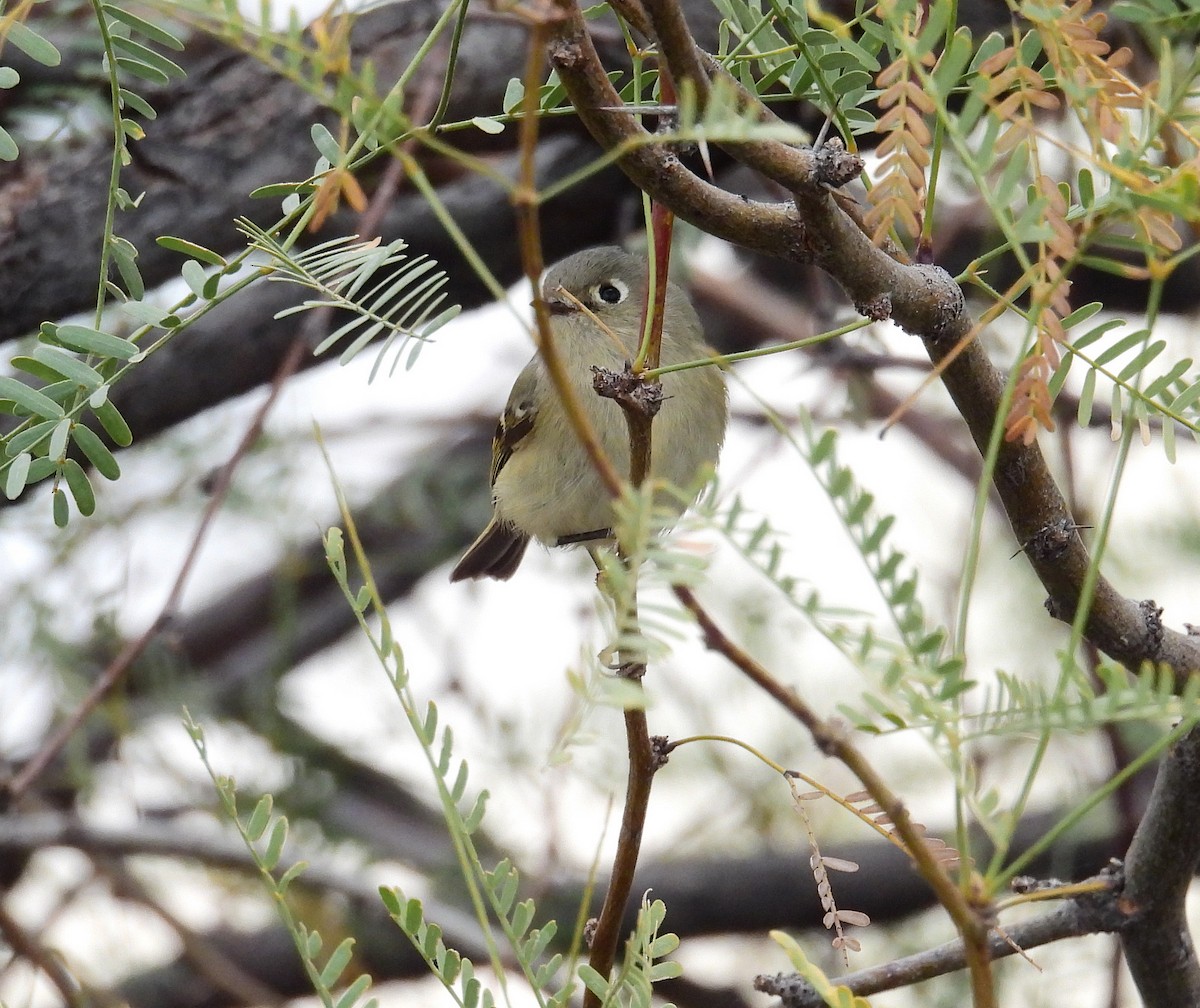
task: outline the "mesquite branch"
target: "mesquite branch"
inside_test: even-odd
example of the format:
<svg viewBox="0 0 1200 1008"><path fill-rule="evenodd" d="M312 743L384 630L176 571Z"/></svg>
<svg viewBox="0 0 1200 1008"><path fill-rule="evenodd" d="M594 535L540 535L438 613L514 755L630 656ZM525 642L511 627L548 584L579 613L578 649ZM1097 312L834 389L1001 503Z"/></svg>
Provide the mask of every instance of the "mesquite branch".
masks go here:
<svg viewBox="0 0 1200 1008"><path fill-rule="evenodd" d="M905 263L875 246L830 190L857 172L856 160L833 143L818 150L794 148L775 141L729 145L728 153L786 185L795 198L791 204L770 204L742 199L704 180L689 170L666 145L656 144L634 115L618 110L622 102L606 76L577 4L558 0L562 16L553 30L549 56L584 124L605 149L619 153L618 164L636 184L683 219L712 234L747 248L800 263L816 263L838 282L865 316L890 319L920 339L935 366L947 362L940 375L981 452L986 452L994 430L1005 414L1005 381L975 337L978 332L959 287L945 271L935 266ZM1070 624L1085 606L1084 637L1109 656L1135 670L1145 661L1169 665L1180 678L1200 669L1200 639L1164 627L1154 604L1125 598L1101 575L1088 599L1082 592L1092 561L1067 504L1037 443L1002 442L992 478L1017 541L1048 593L1046 607L1053 616ZM695 55L695 43L678 38L680 19L661 12L650 21L671 26L667 38L660 38L676 84L708 69Z"/></svg>

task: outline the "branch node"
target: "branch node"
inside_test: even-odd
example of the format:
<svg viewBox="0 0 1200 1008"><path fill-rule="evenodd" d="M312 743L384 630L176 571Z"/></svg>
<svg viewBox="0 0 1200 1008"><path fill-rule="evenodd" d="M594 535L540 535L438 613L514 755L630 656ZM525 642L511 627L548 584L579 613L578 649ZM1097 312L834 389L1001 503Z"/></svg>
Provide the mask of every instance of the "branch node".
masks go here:
<svg viewBox="0 0 1200 1008"><path fill-rule="evenodd" d="M832 137L823 144L813 150L814 159L813 172L814 181L821 185L837 189L860 176L864 166L863 159L859 156L848 152L840 138Z"/></svg>
<svg viewBox="0 0 1200 1008"><path fill-rule="evenodd" d="M592 366L593 387L599 396L615 400L625 412L651 419L660 411L664 397L661 383L648 381L631 370L630 364L626 362L624 371L619 374L608 369Z"/></svg>
<svg viewBox="0 0 1200 1008"><path fill-rule="evenodd" d="M1122 897L1125 881L1125 871L1123 862L1114 858L1094 877L1109 884L1109 889L1077 895L1073 900L1085 924L1095 932L1113 933L1121 931L1131 923L1128 901Z"/></svg>
<svg viewBox="0 0 1200 1008"><path fill-rule="evenodd" d="M753 979L753 986L755 990L780 998L784 1005L799 1003L801 998L807 998L815 995L815 991L807 980L794 973L790 974L778 973L774 975L759 974Z"/></svg>
<svg viewBox="0 0 1200 1008"><path fill-rule="evenodd" d="M813 731L813 738L818 748L824 756L838 757L840 748L850 735L850 725L841 718L835 716L827 719Z"/></svg>
<svg viewBox="0 0 1200 1008"><path fill-rule="evenodd" d="M1052 596L1046 598L1043 604L1047 612L1053 619L1061 621L1070 621L1071 608Z"/></svg>
<svg viewBox="0 0 1200 1008"><path fill-rule="evenodd" d="M1158 655L1162 647L1164 635L1164 626L1162 620L1163 608L1156 605L1152 599L1146 599L1139 602L1139 608L1145 621L1147 640L1147 650L1150 654Z"/></svg>
<svg viewBox="0 0 1200 1008"><path fill-rule="evenodd" d="M585 62L584 54L578 43L561 38L557 38L547 48L548 59L552 67L559 68L575 68Z"/></svg>
<svg viewBox="0 0 1200 1008"><path fill-rule="evenodd" d="M651 770L656 771L667 764L672 746L668 737L664 735L655 735L650 738L651 746Z"/></svg>
<svg viewBox="0 0 1200 1008"><path fill-rule="evenodd" d="M865 317L877 322L885 321L891 318L892 310L891 292L884 292L865 302L855 304L855 310Z"/></svg>
<svg viewBox="0 0 1200 1008"><path fill-rule="evenodd" d="M1032 559L1039 562L1052 562L1061 557L1069 548L1074 540L1079 527L1069 516L1062 516L1044 526L1021 547L1027 551Z"/></svg>

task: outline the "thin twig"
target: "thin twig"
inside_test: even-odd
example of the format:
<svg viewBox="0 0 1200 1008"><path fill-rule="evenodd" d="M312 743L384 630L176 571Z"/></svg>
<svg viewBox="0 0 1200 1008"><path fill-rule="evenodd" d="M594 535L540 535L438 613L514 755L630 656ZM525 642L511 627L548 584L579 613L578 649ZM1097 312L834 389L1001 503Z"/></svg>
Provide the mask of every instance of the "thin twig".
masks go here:
<svg viewBox="0 0 1200 1008"><path fill-rule="evenodd" d="M620 940L622 923L634 880L649 803L652 782L658 765L644 710L640 708L626 708L624 712L628 760L627 785L620 832L605 899L590 940L589 965L606 979L612 970ZM586 990L583 1002L584 1008L598 1008L601 1000L590 990Z"/></svg>
<svg viewBox="0 0 1200 1008"><path fill-rule="evenodd" d="M616 498L621 490L621 478L604 450L594 426L583 409L555 341L548 307L542 295L541 280L544 264L541 248L539 216L540 199L537 190L535 156L540 118L538 99L545 47L550 29L545 20L532 16L528 21L530 33L519 134L520 161L518 182L512 193L523 268L534 292L532 305L535 317L534 335L541 358L574 432L610 495Z"/></svg>
<svg viewBox="0 0 1200 1008"><path fill-rule="evenodd" d="M66 969L60 957L44 946L14 919L0 902L0 937L15 954L23 958L42 971L62 996L65 1004L73 1008L83 1008L90 1000L83 996L79 984ZM115 1004L117 999L112 998L111 1002Z"/></svg>
<svg viewBox="0 0 1200 1008"><path fill-rule="evenodd" d="M555 341L548 308L539 285L543 268L534 157L539 123L538 95L546 42L549 32L546 19L531 11L527 19L530 33L519 136L520 164L518 183L513 192L522 262L534 291L535 335L542 361L576 435L611 497L621 493L622 481L603 448L571 382ZM606 978L611 971L619 943L621 922L636 868L653 773L653 753L643 710L626 708L625 721L629 762L626 799L618 845L605 901L592 935L589 964ZM643 449L636 451L631 442L631 466L640 466L643 475L648 468L650 444L647 435ZM595 1008L600 1002L591 991L584 992L584 1008ZM635 682L639 673L632 667L626 671Z"/></svg>
<svg viewBox="0 0 1200 1008"><path fill-rule="evenodd" d="M223 953L206 937L188 926L164 906L120 860L98 859L96 863L98 872L110 876L114 893L117 897L133 901L146 908L170 927L180 941L184 953L199 975L208 981L215 989L228 995L237 1003L276 1006L281 1005L288 999L248 972Z"/></svg>
<svg viewBox="0 0 1200 1008"><path fill-rule="evenodd" d="M1119 888L1109 879L1109 889L1068 901L1048 913L992 932L987 938L989 958L999 959L1063 939L1117 931L1129 922L1121 906ZM832 983L849 988L856 996L865 997L876 993L903 988L937 977L962 970L966 964L966 953L960 939L921 952L832 979ZM756 989L780 996L785 1008L822 1008L826 1002L802 979L794 974L755 978Z"/></svg>
<svg viewBox="0 0 1200 1008"><path fill-rule="evenodd" d="M142 635L127 644L102 672L77 708L52 734L34 755L6 785L0 785L0 805L15 803L48 767L83 723L124 676L175 614L207 534L231 487L234 472L260 436L264 422L287 380L295 373L309 344L302 336L297 336L276 371L267 397L255 412L240 441L229 459L219 470L208 501L176 577L161 609Z"/></svg>
<svg viewBox="0 0 1200 1008"><path fill-rule="evenodd" d="M605 978L611 973L620 941L620 931L633 886L654 776L664 758L650 737L644 706L635 705L624 708L628 763L626 793L617 848L604 901L592 937L589 965ZM662 333L672 221L669 211L655 207L651 212L654 252L652 263L656 281L654 301L643 306L643 330L648 315L650 327L646 365L651 368L658 364ZM651 472L653 412L637 408L640 400L620 396L619 402L627 423L630 449L630 482L638 488ZM624 653L620 655L621 674L639 686L646 672L645 655ZM630 610L619 623L638 626L636 585L628 602ZM591 989L585 991L583 1008L598 1008L601 999ZM627 562L621 542L617 543L622 562Z"/></svg>
<svg viewBox="0 0 1200 1008"><path fill-rule="evenodd" d="M219 470L210 492L210 497L176 578L159 613L139 638L127 643L105 669L74 713L54 733L9 782L0 781L0 809L16 801L45 770L87 718L125 675L175 614L204 541L215 517L227 497L235 471L261 434L265 422L288 379L296 373L307 349L318 344L320 335L327 330L332 314L331 307L322 307L307 314L297 334L274 374L267 397L255 412L241 440L228 460ZM403 172L401 164L394 158L388 165L367 207L359 217L359 233L364 236L378 234L384 214L394 200ZM429 76L418 96L417 103L432 110L437 100L436 78Z"/></svg>
<svg viewBox="0 0 1200 1008"><path fill-rule="evenodd" d="M644 6L653 27L653 36L657 40L663 62L677 92L685 84L693 89L698 109L702 113L706 107L711 85L698 53L698 48L681 9L673 0L649 0ZM665 102L675 100L664 95Z"/></svg>
<svg viewBox="0 0 1200 1008"><path fill-rule="evenodd" d="M707 647L721 654L753 682L762 688L808 729L821 753L838 759L851 770L874 800L892 821L894 828L921 875L932 888L962 937L971 971L975 1008L989 1008L995 1004L986 941L987 925L980 909L972 905L933 855L903 804L856 747L850 744L847 727L820 718L796 692L781 683L756 660L723 632L687 586L675 585L674 594L697 620Z"/></svg>

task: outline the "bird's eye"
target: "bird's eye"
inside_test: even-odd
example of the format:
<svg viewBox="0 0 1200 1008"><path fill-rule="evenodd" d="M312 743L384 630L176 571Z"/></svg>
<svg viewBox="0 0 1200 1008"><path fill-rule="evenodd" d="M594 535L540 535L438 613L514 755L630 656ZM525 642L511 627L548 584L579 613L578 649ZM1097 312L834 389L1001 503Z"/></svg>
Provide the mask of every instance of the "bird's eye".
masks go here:
<svg viewBox="0 0 1200 1008"><path fill-rule="evenodd" d="M590 292L592 302L599 307L604 305L611 306L619 304L628 296L628 288L622 281L615 279L610 279L595 285Z"/></svg>

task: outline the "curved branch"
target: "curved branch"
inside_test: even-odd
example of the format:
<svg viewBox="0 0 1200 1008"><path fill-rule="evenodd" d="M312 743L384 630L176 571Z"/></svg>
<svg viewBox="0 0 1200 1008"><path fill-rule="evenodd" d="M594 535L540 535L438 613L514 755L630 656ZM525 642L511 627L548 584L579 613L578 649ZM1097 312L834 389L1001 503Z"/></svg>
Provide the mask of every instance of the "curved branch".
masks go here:
<svg viewBox="0 0 1200 1008"><path fill-rule="evenodd" d="M794 151L799 169L791 177L795 205L783 206L745 201L696 177L664 145L657 145L631 115L611 110L620 104L586 31L577 5L561 0L565 14L550 49L551 60L583 122L602 146L618 154L617 162L633 182L684 219L713 234L749 248L793 261L816 263L844 288L860 312L873 318L889 318L922 340L933 363L944 366L941 377L981 452L985 454L1003 406L1005 382L980 345L960 287L939 267L902 264L875 246L834 198L824 180L840 177L839 148L831 144L816 151ZM1081 595L1092 560L1039 446L1007 441L1000 446L993 480L1016 538L1048 593L1046 606L1053 617L1072 623L1081 604L1089 607L1083 635L1099 649L1134 670L1147 661L1169 665L1180 678L1200 670L1200 640L1164 627L1157 606L1125 598L1101 575L1089 599ZM822 167L823 156L834 163Z"/></svg>
<svg viewBox="0 0 1200 1008"><path fill-rule="evenodd" d="M1121 904L1119 885L1111 875L1105 874L1099 878L1108 886L1105 890L1068 900L1049 913L990 933L987 940L989 957L995 960L1062 939L1121 930L1129 920ZM956 940L909 956L833 979L832 983L847 987L859 997L908 986L963 969L967 962L962 940ZM826 1003L807 981L795 974L756 977L754 988L780 997L785 1008L822 1008Z"/></svg>
<svg viewBox="0 0 1200 1008"><path fill-rule="evenodd" d="M1124 901L1135 922L1122 932L1122 943L1129 968L1146 1008L1190 1008L1200 1003L1200 962L1186 921L1185 904L1187 894L1200 858L1200 728L1194 728L1168 751L1156 780L1148 808L1139 825L1127 856Z"/></svg>
<svg viewBox="0 0 1200 1008"><path fill-rule="evenodd" d="M721 654L750 680L763 689L790 714L803 724L822 753L837 758L851 771L890 820L896 834L916 867L954 923L963 940L966 958L972 977L973 1004L979 1008L994 1004L994 991L986 948L987 927L982 908L971 902L955 883L944 865L925 842L925 837L898 796L888 787L876 769L848 739L848 733L838 720L820 718L794 690L785 686L723 632L698 602L689 588L676 584L674 594L696 619L707 647Z"/></svg>
<svg viewBox="0 0 1200 1008"><path fill-rule="evenodd" d="M619 166L637 186L656 198L659 191L668 197L662 200L677 215L705 231L748 248L780 256L780 249L789 250L785 257L805 261L804 226L792 207L745 199L705 182L687 169L673 152L652 142L654 136L641 126L634 115L618 110L623 102L607 77L577 5L568 4L548 48L550 60L559 75L582 122L604 149L619 152Z"/></svg>

